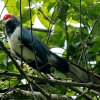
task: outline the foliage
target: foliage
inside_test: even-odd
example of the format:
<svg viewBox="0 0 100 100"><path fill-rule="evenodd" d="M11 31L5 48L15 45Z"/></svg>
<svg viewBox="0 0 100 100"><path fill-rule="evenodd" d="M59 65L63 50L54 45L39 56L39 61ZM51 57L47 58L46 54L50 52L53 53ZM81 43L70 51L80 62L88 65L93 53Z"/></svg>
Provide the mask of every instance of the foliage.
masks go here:
<svg viewBox="0 0 100 100"><path fill-rule="evenodd" d="M100 45L99 47L100 41L100 4L99 0L81 0L81 7L79 0L31 0L31 5L32 23L34 24L36 18L38 18L43 26L48 30L52 30L52 32L42 32L38 30L37 31L33 30L36 35L46 44L48 40L48 48L57 47L63 48L65 49L63 56L72 62L78 64L88 70L94 71L96 74L100 74ZM8 0L4 0L5 5L7 1L7 3L6 8L8 12L13 14L19 18L20 20L20 12L21 10L22 16L22 22L23 26L30 27L30 9L28 8L29 4L28 0L22 0L22 9L20 10L20 0ZM18 72L11 60L8 59L7 55L3 52L1 48L0 49L0 70L8 70L12 72ZM52 86L54 87L50 92L63 94L65 93L70 96L76 95L77 97L77 92L74 92L68 88L69 89L64 89L65 87L56 86ZM17 78L16 78L12 81L11 77L10 76L7 80L2 83L0 79L0 84L3 84L7 87L9 87L9 80L11 80L10 83L12 87L16 82ZM92 93L89 93L90 96L95 99L97 95L93 95ZM67 46L64 48L64 45L66 39L67 41ZM28 74L27 70L32 70L27 67L25 70ZM0 33L2 33L2 29L1 31L2 26L0 26ZM31 72L37 75L39 74L36 72ZM6 78L6 76L0 76L1 79L3 77ZM3 90L4 86L3 85L0 89L2 88ZM36 5L40 3L40 6ZM84 90L80 88L80 90L84 91ZM8 48L8 46L5 41L6 46L7 45ZM24 83L20 83L21 85ZM0 37L2 38L1 34ZM56 74L56 69L55 72Z"/></svg>

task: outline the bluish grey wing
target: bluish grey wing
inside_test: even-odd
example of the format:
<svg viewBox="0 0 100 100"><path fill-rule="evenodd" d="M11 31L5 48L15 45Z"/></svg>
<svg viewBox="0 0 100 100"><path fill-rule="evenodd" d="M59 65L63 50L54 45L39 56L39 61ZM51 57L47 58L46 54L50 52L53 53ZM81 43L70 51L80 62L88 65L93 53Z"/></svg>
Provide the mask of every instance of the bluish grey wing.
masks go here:
<svg viewBox="0 0 100 100"><path fill-rule="evenodd" d="M38 55L39 60L40 58L43 63L47 63L48 61L47 56L51 55L50 54L50 52L46 47L35 35L30 33L30 31L25 28L22 28L22 38L20 38L22 42L23 45L24 43L24 46L31 50L34 54L35 52L37 57Z"/></svg>

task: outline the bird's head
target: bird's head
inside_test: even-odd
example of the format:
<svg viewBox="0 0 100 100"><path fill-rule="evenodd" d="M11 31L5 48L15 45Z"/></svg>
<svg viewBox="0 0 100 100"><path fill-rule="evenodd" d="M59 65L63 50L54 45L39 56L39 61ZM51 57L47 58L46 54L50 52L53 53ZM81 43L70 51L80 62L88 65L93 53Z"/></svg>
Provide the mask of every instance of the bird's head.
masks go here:
<svg viewBox="0 0 100 100"><path fill-rule="evenodd" d="M20 21L17 19L18 18L11 14L5 14L1 21L0 20L1 25L2 23L5 27L6 32L9 36L9 34L13 33L16 27L20 26Z"/></svg>
<svg viewBox="0 0 100 100"><path fill-rule="evenodd" d="M4 18L0 21L4 24L5 24L14 17L13 16L12 14L6 14L2 17Z"/></svg>
<svg viewBox="0 0 100 100"><path fill-rule="evenodd" d="M6 23L10 22L14 25L15 23L15 25L19 25L20 23L20 21L12 14L5 14L3 17L3 18L0 22L1 23L5 25L6 25Z"/></svg>

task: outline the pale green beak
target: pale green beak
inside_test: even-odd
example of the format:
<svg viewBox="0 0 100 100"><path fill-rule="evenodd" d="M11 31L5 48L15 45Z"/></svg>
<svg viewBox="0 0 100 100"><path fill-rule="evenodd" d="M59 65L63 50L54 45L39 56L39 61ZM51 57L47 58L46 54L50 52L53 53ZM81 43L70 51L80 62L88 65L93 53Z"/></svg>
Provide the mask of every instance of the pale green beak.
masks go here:
<svg viewBox="0 0 100 100"><path fill-rule="evenodd" d="M1 25L3 23L1 19L0 22Z"/></svg>

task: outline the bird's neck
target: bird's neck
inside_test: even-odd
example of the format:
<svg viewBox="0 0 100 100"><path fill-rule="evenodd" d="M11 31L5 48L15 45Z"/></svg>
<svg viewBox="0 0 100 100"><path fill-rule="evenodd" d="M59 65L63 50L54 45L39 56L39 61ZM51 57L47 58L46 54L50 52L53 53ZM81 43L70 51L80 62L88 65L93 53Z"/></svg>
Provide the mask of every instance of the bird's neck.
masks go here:
<svg viewBox="0 0 100 100"><path fill-rule="evenodd" d="M13 34L14 30L19 26L20 26L20 22L17 20L12 20L14 19L10 20L6 23L5 27L6 33L10 38L11 34Z"/></svg>

